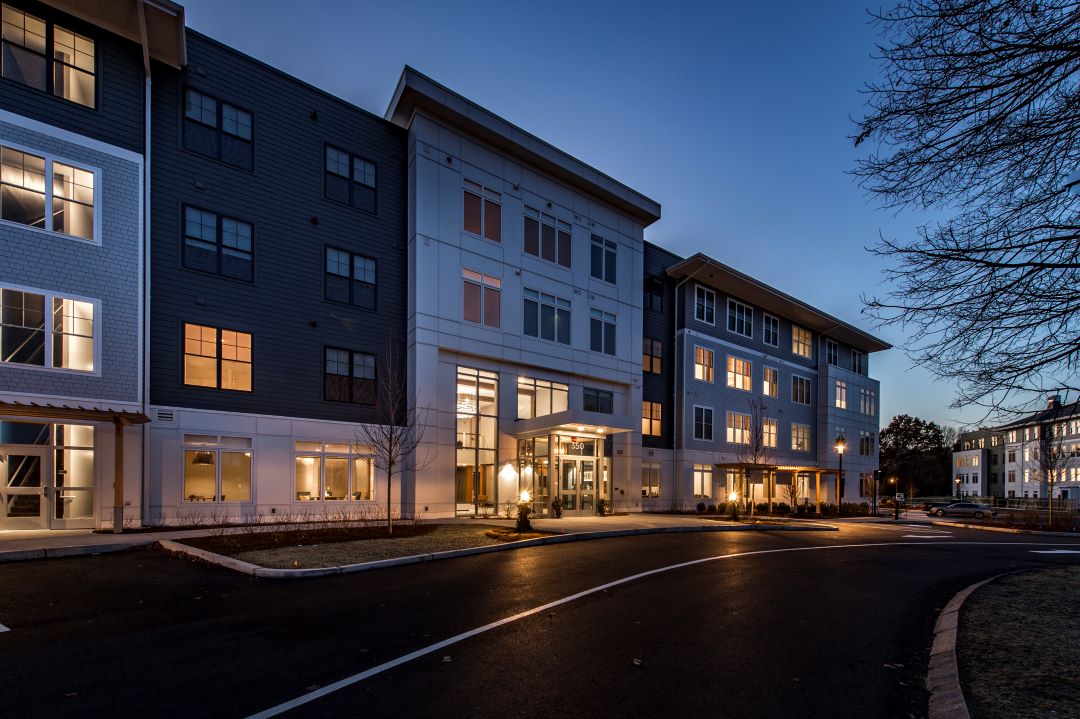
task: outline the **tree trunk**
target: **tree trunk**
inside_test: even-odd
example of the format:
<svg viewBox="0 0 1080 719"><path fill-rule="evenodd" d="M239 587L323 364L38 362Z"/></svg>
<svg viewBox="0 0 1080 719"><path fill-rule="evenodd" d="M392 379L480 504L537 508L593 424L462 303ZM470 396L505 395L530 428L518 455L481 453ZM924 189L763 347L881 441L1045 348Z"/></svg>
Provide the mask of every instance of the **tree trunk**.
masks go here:
<svg viewBox="0 0 1080 719"><path fill-rule="evenodd" d="M392 534L393 530L392 513L392 483L393 465L389 465L387 469L387 510L388 534Z"/></svg>

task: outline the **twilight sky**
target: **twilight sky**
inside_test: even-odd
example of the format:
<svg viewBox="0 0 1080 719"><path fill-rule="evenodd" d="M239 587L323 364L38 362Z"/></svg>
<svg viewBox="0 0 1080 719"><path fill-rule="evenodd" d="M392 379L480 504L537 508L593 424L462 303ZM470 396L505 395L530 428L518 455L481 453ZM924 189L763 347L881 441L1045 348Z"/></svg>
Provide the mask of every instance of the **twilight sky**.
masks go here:
<svg viewBox="0 0 1080 719"><path fill-rule="evenodd" d="M181 0L193 28L382 116L405 63L661 203L663 219L646 230L646 239L685 256L699 250L899 346L904 336L894 328L876 329L861 312L860 294L880 292L882 262L864 250L881 232L891 237L909 238L922 217L880 210L847 174L857 155L847 138L862 107L862 84L878 78L879 66L871 57L876 36L861 3L848 1L731 3L550 0L539 6L494 1L454 3L414 0L408 3L357 1L295 3L275 0ZM896 349L871 356L871 375L881 381L881 423L902 412L943 423L979 420L980 410L949 410L953 387L935 382Z"/></svg>

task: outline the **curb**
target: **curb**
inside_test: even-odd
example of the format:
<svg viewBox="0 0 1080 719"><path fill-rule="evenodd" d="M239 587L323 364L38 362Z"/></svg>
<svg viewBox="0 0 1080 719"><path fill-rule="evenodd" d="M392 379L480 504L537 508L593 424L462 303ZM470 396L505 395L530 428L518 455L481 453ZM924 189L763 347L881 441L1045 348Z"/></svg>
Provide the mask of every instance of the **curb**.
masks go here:
<svg viewBox="0 0 1080 719"><path fill-rule="evenodd" d="M628 536L674 533L739 531L838 531L837 527L821 525L795 527L779 525L721 525L717 526L686 526L613 530L564 534L493 545L460 549L338 566L303 569L280 569L264 567L169 540L159 540L158 545L170 552L188 555L242 573L258 577L277 579L301 579L362 572L398 566L444 560L453 558L513 550L552 544Z"/></svg>
<svg viewBox="0 0 1080 719"><path fill-rule="evenodd" d="M154 545L156 540L147 540L105 544L66 546L35 549L0 551L0 563L43 559L82 556L114 552Z"/></svg>
<svg viewBox="0 0 1080 719"><path fill-rule="evenodd" d="M1055 532L1039 530L1016 529L1012 528L970 524L948 521L931 521L931 525L946 526L960 528L1015 534L1021 534L1043 536L1051 536L1076 538L1080 539L1080 533L1072 532Z"/></svg>

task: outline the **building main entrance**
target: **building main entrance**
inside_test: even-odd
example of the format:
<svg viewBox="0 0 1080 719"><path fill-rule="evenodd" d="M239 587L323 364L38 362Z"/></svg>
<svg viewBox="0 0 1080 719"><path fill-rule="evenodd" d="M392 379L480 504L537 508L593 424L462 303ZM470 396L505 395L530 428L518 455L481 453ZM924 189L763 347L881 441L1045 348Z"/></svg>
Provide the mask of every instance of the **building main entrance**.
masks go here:
<svg viewBox="0 0 1080 719"><path fill-rule="evenodd" d="M519 471L521 489L529 491L535 515L553 516L553 504L557 500L565 516L583 516L596 514L599 500L609 501L609 476L610 459L604 457L604 442L602 438L554 434L521 441L519 448Z"/></svg>
<svg viewBox="0 0 1080 719"><path fill-rule="evenodd" d="M0 529L64 529L93 527L94 474L93 426L19 422L0 422L0 478Z"/></svg>

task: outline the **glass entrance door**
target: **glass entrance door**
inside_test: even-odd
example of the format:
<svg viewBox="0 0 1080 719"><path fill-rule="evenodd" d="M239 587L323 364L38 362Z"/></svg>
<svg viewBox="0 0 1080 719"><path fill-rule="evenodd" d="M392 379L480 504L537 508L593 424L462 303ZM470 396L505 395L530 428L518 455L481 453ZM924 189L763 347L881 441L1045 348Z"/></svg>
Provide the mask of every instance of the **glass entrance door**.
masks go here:
<svg viewBox="0 0 1080 719"><path fill-rule="evenodd" d="M48 497L49 487L47 467L48 450L44 448L21 447L9 449L0 448L0 529L48 529L49 505Z"/></svg>
<svg viewBox="0 0 1080 719"><path fill-rule="evenodd" d="M583 459L564 456L560 458L560 473L559 494L562 504L564 514L577 515L590 515L595 513L596 494L597 488L596 463L595 459Z"/></svg>

